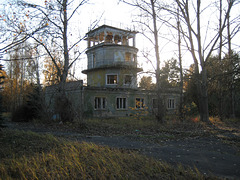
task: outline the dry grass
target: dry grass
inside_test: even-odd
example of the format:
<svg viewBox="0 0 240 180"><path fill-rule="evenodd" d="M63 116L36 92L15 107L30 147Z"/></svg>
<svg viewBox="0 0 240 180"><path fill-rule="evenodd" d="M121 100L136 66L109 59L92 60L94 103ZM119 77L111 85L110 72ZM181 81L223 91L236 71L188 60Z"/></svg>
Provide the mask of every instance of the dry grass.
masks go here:
<svg viewBox="0 0 240 180"><path fill-rule="evenodd" d="M121 150L98 146L94 144L85 143L71 142L60 139L47 135L39 135L35 133L18 131L2 130L0 133L0 144L1 148L0 155L0 179L204 179L204 176L196 170L186 169L181 166L174 168L168 164L140 155L135 152Z"/></svg>
<svg viewBox="0 0 240 180"><path fill-rule="evenodd" d="M88 127L88 131L85 133L106 136L117 135L121 135L136 136L140 137L147 136L152 137L155 139L160 139L156 137L169 137L173 139L175 138L182 138L186 137L204 135L206 136L208 132L204 130L206 129L203 123L199 122L200 121L195 122L191 119L180 122L174 118L169 118L166 122L162 124L158 122L153 118L148 118L137 120L134 118L128 117L123 118L114 118L104 119L94 118L86 120L86 126Z"/></svg>

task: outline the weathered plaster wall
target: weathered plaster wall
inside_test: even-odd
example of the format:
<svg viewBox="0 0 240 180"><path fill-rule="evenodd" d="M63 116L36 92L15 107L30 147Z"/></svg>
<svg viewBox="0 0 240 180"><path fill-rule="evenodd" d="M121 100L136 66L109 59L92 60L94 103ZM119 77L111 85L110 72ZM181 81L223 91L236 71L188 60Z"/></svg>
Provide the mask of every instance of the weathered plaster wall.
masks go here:
<svg viewBox="0 0 240 180"><path fill-rule="evenodd" d="M131 108L136 108L136 98L144 98L144 103L148 108L149 114L154 114L155 109L153 107L153 99L156 99L156 93L153 91L145 91L137 89L121 88L92 87L87 87L79 86L74 89L70 89L66 90L66 93L73 106L73 113L77 115L84 112L84 116L92 116L99 117L97 116L108 117L129 116L135 112ZM175 100L175 109L170 109L166 108L166 114L176 114L178 110L179 98L179 93L176 91L169 90L168 93L163 93L163 97L165 102L165 107L167 107L168 99L170 98ZM49 112L54 112L54 99L57 95L57 91L54 85L47 88L45 96L46 103L49 109ZM95 109L95 97L106 97L106 108L101 110ZM126 98L126 109L120 109L122 110L117 109L117 98Z"/></svg>
<svg viewBox="0 0 240 180"><path fill-rule="evenodd" d="M137 88L137 77L136 73L133 73L131 69L120 69L114 68L110 69L106 68L107 69L103 68L101 69L97 69L93 71L95 72L88 72L87 80L88 82L88 86L95 87L116 87L133 88ZM106 75L118 75L118 83L115 85L107 85L106 82ZM131 75L132 77L132 83L130 84L125 84L124 80L126 75Z"/></svg>
<svg viewBox="0 0 240 180"><path fill-rule="evenodd" d="M127 46L114 45L110 44L111 45L106 45L100 44L102 45L98 45L91 48L85 53L87 53L88 61L88 69L97 68L102 66L118 64L130 65L137 66L137 64L136 55L138 50L136 48ZM130 53L130 61L126 61L125 53Z"/></svg>
<svg viewBox="0 0 240 180"><path fill-rule="evenodd" d="M135 112L130 107L135 108L136 106L136 98L144 98L144 104L148 107L148 111L150 115L155 113L153 112L157 110L153 108L153 99L156 99L156 95L154 92L150 91L133 90L119 89L106 89L90 88L86 88L84 91L84 101L85 107L84 111L88 111L90 106L91 108L91 114L89 115L98 116L111 116L115 117L120 116L129 116ZM166 106L169 98L175 99L175 108L173 109L167 109L166 107L166 114L174 114L178 113L179 95L178 93L174 93L170 94L166 92L163 96L165 103ZM94 101L95 97L105 97L106 99L106 109L104 109L98 110L94 108ZM127 105L126 109L120 109L122 110L117 109L117 98L126 98L127 100Z"/></svg>

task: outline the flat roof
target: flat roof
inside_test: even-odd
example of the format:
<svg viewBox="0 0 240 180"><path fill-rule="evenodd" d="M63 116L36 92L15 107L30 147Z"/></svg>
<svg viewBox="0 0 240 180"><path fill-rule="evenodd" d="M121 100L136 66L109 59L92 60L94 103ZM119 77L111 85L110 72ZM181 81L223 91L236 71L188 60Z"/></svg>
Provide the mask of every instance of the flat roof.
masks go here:
<svg viewBox="0 0 240 180"><path fill-rule="evenodd" d="M124 33L138 34L137 33L139 32L136 31L126 30L114 27L107 25L103 25L95 29L91 30L87 33L85 33L89 36L91 34L93 34L98 31L104 31L101 29L107 29L112 30L110 29Z"/></svg>

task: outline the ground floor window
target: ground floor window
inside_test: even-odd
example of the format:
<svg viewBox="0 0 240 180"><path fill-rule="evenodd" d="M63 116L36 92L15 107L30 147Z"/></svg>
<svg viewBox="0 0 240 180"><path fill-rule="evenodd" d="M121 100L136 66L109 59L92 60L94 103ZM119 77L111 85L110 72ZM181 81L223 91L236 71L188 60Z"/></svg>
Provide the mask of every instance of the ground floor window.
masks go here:
<svg viewBox="0 0 240 180"><path fill-rule="evenodd" d="M144 102L144 98L136 98L135 104L136 102L136 108L144 108L144 104L145 106Z"/></svg>
<svg viewBox="0 0 240 180"><path fill-rule="evenodd" d="M94 104L95 109L105 109L106 107L106 98L104 97L95 97L95 106Z"/></svg>
<svg viewBox="0 0 240 180"><path fill-rule="evenodd" d="M126 98L117 98L116 105L117 109L126 109L127 105L127 101Z"/></svg>
<svg viewBox="0 0 240 180"><path fill-rule="evenodd" d="M168 99L168 104L167 108L170 109L175 109L175 99L171 98Z"/></svg>

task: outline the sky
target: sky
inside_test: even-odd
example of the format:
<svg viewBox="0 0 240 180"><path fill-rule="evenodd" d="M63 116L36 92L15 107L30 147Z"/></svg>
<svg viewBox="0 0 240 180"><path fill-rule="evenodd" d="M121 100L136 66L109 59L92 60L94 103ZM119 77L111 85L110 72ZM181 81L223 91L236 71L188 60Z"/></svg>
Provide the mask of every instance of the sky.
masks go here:
<svg viewBox="0 0 240 180"><path fill-rule="evenodd" d="M119 0L96 0L94 1L90 1L90 4L86 5L87 8L84 10L87 10L88 18L83 22L81 23L85 23L84 27L89 27L92 22L96 19L100 17L101 17L101 22L100 20L99 25L105 24L116 27L124 29L129 29L129 28L133 30L139 31L136 25L137 24L132 22L132 21L136 16L136 8L130 6L124 3L119 3ZM139 50L138 55L138 60L139 66L143 68L145 72L146 71L153 71L153 69L152 64L147 61L142 55L142 51L145 49L149 49L148 50L153 48L149 41L142 35L139 32L136 36L136 46ZM161 50L162 64L164 63L164 60L168 60L175 56L175 52L171 51L167 44L162 41L159 43L162 45L164 44L165 48L163 49L159 49ZM80 65L80 69L83 69L87 67L84 63ZM191 64L189 63L185 65L187 67ZM94 9L94 11L89 11L89 9ZM152 58L154 58L154 54L152 54ZM143 76L141 75L140 75L139 79ZM87 33L88 29L85 28ZM84 14L87 12L81 12Z"/></svg>
<svg viewBox="0 0 240 180"><path fill-rule="evenodd" d="M132 21L138 13L136 9L124 3L119 3L119 0L96 0L94 1L90 1L91 4L84 10L88 11L90 22L86 18L87 21L85 26L88 27L92 21L102 15L101 21L99 24L101 25L105 23L108 25L116 26L122 28L128 27L133 29L133 25L135 25L135 30L138 30L136 24L132 23ZM152 65L145 60L142 56L142 51L144 50L153 48L152 44L142 35L139 32L136 39L136 46L139 50L138 55L138 59L139 65L143 67L145 71L152 69ZM163 38L159 38L161 65L163 66L164 62L172 58L177 58L177 45L171 43ZM217 15L211 10L216 7L209 7L209 14L202 18L202 26L201 28L204 35L208 21L208 18L216 19L216 23L211 28L217 25L218 21L217 20ZM183 59L183 67L188 69L193 62L192 58L189 52L185 50L182 51ZM239 32L237 37L231 42L239 45L237 46L239 47L233 46L237 52L240 52L239 40L240 38ZM232 13L240 15L240 7L239 5L232 8ZM169 30L161 28L161 34L170 34ZM209 34L210 30L207 34L207 38L213 36L213 34ZM207 6L204 0L202 2L202 7ZM152 58L154 58L154 51L152 51ZM94 11L89 11L89 9L94 9ZM223 0L223 4L225 1Z"/></svg>
<svg viewBox="0 0 240 180"><path fill-rule="evenodd" d="M79 34L83 35L87 33L91 24L96 20L100 20L99 25L108 24L106 25L114 26L120 28L129 28L133 29L133 25L132 20L136 17L137 13L136 9L130 6L123 3L119 3L119 0L90 0L88 4L86 4L80 8L80 11L76 15L74 21L72 21L73 28L71 29L75 34L79 33ZM145 60L142 56L142 51L147 49L150 50L152 49L152 46L146 38L145 38L139 33L136 38L136 46L139 50L138 54L138 58L139 66L143 67L144 71L148 71L152 69L152 65ZM172 58L177 58L177 46L167 42L161 38L159 39L160 47L160 57L163 66L164 61L168 60ZM86 65L87 59L84 53L79 63L75 67L78 71L78 78L83 79L87 77L80 73L83 70L87 68L87 63ZM183 51L183 67L188 68L193 62L191 56L185 51ZM85 49L87 45L87 42L82 42L81 46ZM239 14L240 10L239 6L234 9ZM0 0L0 5L7 1L3 0ZM135 30L138 30L136 24L135 26ZM154 54L152 52L152 58L154 58ZM30 1L35 1L33 0L27 0ZM167 31L163 33L168 33ZM239 47L237 51L239 52ZM160 30L165 31L164 29Z"/></svg>

